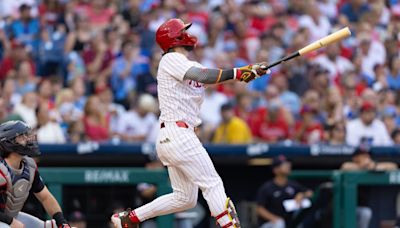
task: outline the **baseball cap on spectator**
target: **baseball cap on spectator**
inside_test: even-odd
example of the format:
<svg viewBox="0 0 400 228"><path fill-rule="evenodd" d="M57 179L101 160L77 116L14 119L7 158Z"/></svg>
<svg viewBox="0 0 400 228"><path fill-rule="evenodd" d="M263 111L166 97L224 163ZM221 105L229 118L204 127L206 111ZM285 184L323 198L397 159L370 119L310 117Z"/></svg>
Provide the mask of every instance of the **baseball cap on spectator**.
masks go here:
<svg viewBox="0 0 400 228"><path fill-rule="evenodd" d="M367 101L363 102L363 103L360 108L360 112L373 111L374 111L376 110L375 106L371 103Z"/></svg>
<svg viewBox="0 0 400 228"><path fill-rule="evenodd" d="M290 162L284 155L279 155L275 157L272 160L272 168L274 168L278 167L283 164L287 163L291 163Z"/></svg>

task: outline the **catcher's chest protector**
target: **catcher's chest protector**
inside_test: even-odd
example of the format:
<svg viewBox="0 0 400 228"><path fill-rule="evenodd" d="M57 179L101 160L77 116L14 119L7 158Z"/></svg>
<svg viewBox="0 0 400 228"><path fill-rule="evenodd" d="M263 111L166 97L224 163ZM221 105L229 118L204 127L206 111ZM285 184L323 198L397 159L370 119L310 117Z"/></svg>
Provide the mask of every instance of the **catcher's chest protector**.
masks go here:
<svg viewBox="0 0 400 228"><path fill-rule="evenodd" d="M26 200L28 198L30 189L31 189L35 174L36 168L36 164L32 158L28 157L24 157L22 162L24 166L19 170L15 170L8 166L4 159L0 159L0 171L3 173L0 176L0 185L4 184L4 182L7 182L6 201L4 211L8 216L16 217L23 207Z"/></svg>

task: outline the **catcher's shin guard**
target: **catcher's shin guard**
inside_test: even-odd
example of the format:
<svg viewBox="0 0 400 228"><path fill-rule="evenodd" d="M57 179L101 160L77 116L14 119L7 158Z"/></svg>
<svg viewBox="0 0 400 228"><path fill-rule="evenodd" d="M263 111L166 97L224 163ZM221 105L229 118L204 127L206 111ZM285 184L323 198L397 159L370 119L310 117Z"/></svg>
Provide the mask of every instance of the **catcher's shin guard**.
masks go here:
<svg viewBox="0 0 400 228"><path fill-rule="evenodd" d="M111 220L114 226L114 228L139 228L139 221L136 216L134 211L133 211L129 208L125 211L121 212L117 214L114 214L111 218ZM131 221L134 220L136 221Z"/></svg>
<svg viewBox="0 0 400 228"><path fill-rule="evenodd" d="M217 221L217 222L221 227L222 228L241 228L241 227L238 215L234 205L230 198L227 198L225 207L226 209L225 211L215 217ZM221 220L226 216L228 218L228 222L224 224L222 224L218 221Z"/></svg>

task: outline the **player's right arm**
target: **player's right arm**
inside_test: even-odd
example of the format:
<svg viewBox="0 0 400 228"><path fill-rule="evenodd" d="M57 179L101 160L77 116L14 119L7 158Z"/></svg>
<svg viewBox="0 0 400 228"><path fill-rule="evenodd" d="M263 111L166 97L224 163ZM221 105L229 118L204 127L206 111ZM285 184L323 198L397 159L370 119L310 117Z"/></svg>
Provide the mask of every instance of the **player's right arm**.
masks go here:
<svg viewBox="0 0 400 228"><path fill-rule="evenodd" d="M230 69L226 70L218 69L202 68L193 66L187 71L185 75L185 79L193 80L199 82L206 84L216 84L228 80L235 79L240 81L249 82L269 72L262 69L261 66L267 64L261 63L256 63L258 64L244 66L244 67Z"/></svg>
<svg viewBox="0 0 400 228"><path fill-rule="evenodd" d="M261 63L249 65L243 67L224 70L220 69L213 69L201 67L201 65L187 59L183 54L177 53L167 53L163 58L160 64L160 68L173 77L180 81L187 80L191 80L206 84L216 84L228 80L235 79L240 81L249 82L253 80L258 77L270 72L269 70L265 70L260 66L267 65L266 63Z"/></svg>

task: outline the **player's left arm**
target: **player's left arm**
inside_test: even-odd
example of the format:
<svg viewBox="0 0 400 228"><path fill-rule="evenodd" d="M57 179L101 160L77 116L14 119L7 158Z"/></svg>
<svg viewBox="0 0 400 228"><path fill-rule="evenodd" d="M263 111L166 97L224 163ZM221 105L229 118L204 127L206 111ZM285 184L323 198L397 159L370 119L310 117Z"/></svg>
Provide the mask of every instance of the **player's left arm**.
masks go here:
<svg viewBox="0 0 400 228"><path fill-rule="evenodd" d="M218 69L202 68L193 66L186 71L184 78L185 79L191 80L206 84L216 84L228 80L235 79L240 81L249 82L265 74L269 74L270 72L269 70L265 70L260 66L266 66L266 63L256 63L258 64L248 65L243 67L230 69L226 70Z"/></svg>
<svg viewBox="0 0 400 228"><path fill-rule="evenodd" d="M39 173L36 169L34 180L32 185L32 189L31 189L36 197L41 203L45 209L48 214L52 216L52 217L56 222L57 226L60 228L70 228L70 227L62 212L62 210L59 204L55 198L44 184L41 177Z"/></svg>

